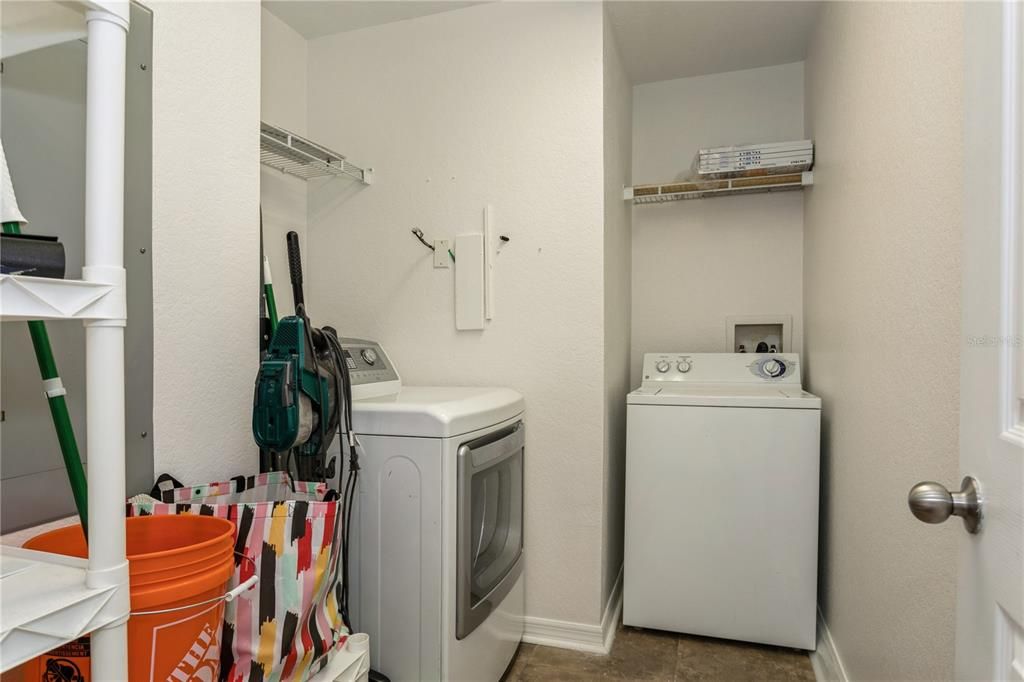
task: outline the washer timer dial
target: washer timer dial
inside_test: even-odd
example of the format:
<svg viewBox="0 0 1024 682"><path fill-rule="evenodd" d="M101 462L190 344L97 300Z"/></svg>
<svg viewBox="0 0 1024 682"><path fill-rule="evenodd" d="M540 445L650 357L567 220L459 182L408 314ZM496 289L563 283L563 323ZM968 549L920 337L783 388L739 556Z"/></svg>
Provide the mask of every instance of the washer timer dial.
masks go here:
<svg viewBox="0 0 1024 682"><path fill-rule="evenodd" d="M689 372L692 367L691 363L687 360L680 360L676 366L677 370L681 373L685 373Z"/></svg>
<svg viewBox="0 0 1024 682"><path fill-rule="evenodd" d="M781 360L771 359L763 363L761 366L762 373L767 377L772 378L777 378L783 376L786 371L786 366Z"/></svg>
<svg viewBox="0 0 1024 682"><path fill-rule="evenodd" d="M377 354L374 350L369 348L364 348L360 353L361 357L367 364L371 366L375 364L378 358Z"/></svg>
<svg viewBox="0 0 1024 682"><path fill-rule="evenodd" d="M662 360L656 363L655 368L659 373L664 373L668 371L670 367L670 365L666 360Z"/></svg>

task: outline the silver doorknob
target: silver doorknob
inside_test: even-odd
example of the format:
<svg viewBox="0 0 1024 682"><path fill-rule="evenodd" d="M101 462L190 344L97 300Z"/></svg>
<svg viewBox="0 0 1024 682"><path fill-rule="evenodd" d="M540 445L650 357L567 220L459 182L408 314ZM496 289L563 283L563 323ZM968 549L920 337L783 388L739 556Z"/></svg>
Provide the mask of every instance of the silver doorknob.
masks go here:
<svg viewBox="0 0 1024 682"><path fill-rule="evenodd" d="M962 517L966 531L973 534L980 530L982 518L982 505L977 481L972 477L968 476L963 479L960 492L951 492L944 485L930 481L920 482L911 489L908 498L908 504L915 517L924 522L935 524L944 522L952 515Z"/></svg>

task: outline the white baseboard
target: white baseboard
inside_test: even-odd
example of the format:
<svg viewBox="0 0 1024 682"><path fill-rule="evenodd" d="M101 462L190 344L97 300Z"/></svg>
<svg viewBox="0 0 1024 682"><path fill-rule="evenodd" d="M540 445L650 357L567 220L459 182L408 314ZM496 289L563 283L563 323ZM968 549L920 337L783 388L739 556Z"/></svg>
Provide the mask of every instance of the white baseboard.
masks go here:
<svg viewBox="0 0 1024 682"><path fill-rule="evenodd" d="M600 654L606 654L610 651L617 631L622 609L622 568L620 571L604 609L600 625L579 623L529 616L525 616L523 642L553 647L571 649Z"/></svg>
<svg viewBox="0 0 1024 682"><path fill-rule="evenodd" d="M823 615L819 608L817 620L817 643L816 650L810 654L810 658L817 682L848 682L849 679L843 666L835 643L824 619Z"/></svg>

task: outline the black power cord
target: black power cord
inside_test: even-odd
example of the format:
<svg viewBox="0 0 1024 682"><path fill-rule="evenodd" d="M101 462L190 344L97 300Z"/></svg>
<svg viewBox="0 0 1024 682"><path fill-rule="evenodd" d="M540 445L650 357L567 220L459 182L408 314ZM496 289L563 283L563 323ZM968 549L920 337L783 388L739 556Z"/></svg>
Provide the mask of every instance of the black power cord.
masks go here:
<svg viewBox="0 0 1024 682"><path fill-rule="evenodd" d="M342 586L339 601L339 609L343 622L351 633L354 629L350 621L349 594L349 582L350 541L351 523L360 467L352 416L352 383L349 367L345 357L345 352L334 328L328 326L319 330L328 347L328 354L335 369L334 376L337 399L336 408L338 433L344 443L347 439L349 450L349 466L341 497L342 510L341 549L341 572ZM389 678L378 671L370 669L368 679L372 682L390 682ZM339 479L344 475L344 463L342 463Z"/></svg>
<svg viewBox="0 0 1024 682"><path fill-rule="evenodd" d="M336 369L335 376L340 385L336 391L339 398L337 402L339 435L343 441L347 439L349 447L349 463L348 474L341 492L342 516L341 555L342 588L339 609L346 627L352 630L349 614L349 579L348 567L350 556L350 542L351 522L359 470L358 457L352 425L351 375L336 330L326 326L322 331L329 347L331 357ZM342 464L342 477L344 474L344 464Z"/></svg>

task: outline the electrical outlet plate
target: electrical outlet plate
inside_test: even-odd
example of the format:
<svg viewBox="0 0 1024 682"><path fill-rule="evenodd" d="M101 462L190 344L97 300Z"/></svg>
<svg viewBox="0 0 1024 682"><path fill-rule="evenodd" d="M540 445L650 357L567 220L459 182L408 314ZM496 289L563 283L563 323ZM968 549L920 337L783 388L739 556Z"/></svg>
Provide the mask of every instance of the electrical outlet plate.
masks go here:
<svg viewBox="0 0 1024 682"><path fill-rule="evenodd" d="M434 268L442 268L446 269L450 267L449 262L449 240L434 240Z"/></svg>

